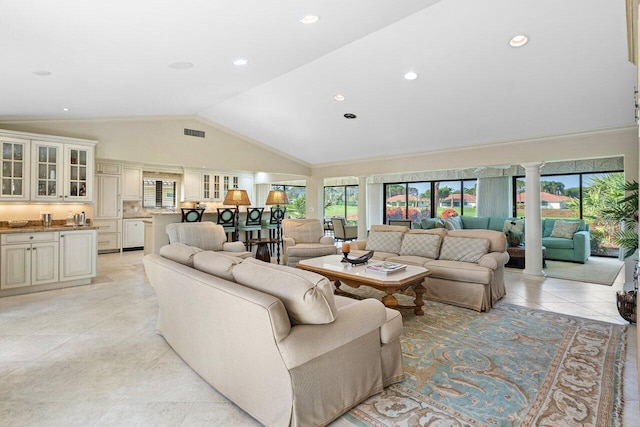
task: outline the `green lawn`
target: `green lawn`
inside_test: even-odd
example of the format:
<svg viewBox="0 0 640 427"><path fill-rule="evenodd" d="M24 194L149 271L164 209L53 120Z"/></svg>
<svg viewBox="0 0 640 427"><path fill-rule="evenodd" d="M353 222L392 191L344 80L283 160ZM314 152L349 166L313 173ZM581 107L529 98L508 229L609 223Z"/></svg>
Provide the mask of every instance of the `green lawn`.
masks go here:
<svg viewBox="0 0 640 427"><path fill-rule="evenodd" d="M328 219L332 217L344 217L345 209L344 205L334 205L327 207L324 211L324 217ZM347 205L347 220L356 220L357 216L358 206Z"/></svg>

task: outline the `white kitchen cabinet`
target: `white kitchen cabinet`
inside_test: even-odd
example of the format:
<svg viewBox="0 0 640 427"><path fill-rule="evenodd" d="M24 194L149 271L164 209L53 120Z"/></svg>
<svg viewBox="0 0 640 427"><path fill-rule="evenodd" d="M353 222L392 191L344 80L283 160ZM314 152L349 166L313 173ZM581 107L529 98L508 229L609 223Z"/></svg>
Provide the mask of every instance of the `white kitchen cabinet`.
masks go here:
<svg viewBox="0 0 640 427"><path fill-rule="evenodd" d="M6 130L0 130L0 143L2 151L2 166L0 170L0 200L5 201L72 202L84 203L93 201L93 180L95 141Z"/></svg>
<svg viewBox="0 0 640 427"><path fill-rule="evenodd" d="M94 147L90 145L69 144L47 141L33 140L32 148L31 200L39 201L88 202L93 201L93 170L94 164L93 159Z"/></svg>
<svg viewBox="0 0 640 427"><path fill-rule="evenodd" d="M121 196L122 170L122 163L97 161L95 165L96 172L95 179L95 197L96 201L95 205L93 225L97 226L97 248L99 252L116 251L120 251L121 247L121 232L122 200Z"/></svg>
<svg viewBox="0 0 640 427"><path fill-rule="evenodd" d="M122 199L126 201L137 201L142 200L143 192L143 171L141 167L134 167L125 165L123 172L123 188Z"/></svg>
<svg viewBox="0 0 640 427"><path fill-rule="evenodd" d="M97 248L99 252L107 252L120 251L121 247L121 224L122 220L118 217L113 219L94 219L93 224L97 229Z"/></svg>
<svg viewBox="0 0 640 427"><path fill-rule="evenodd" d="M241 185L241 177L237 175L228 175L217 172L201 172L201 196L199 200L206 201L223 201L229 189L244 189L251 190L250 188L246 188Z"/></svg>
<svg viewBox="0 0 640 427"><path fill-rule="evenodd" d="M103 174L122 175L122 165L121 163L106 161L107 162L101 161L96 161L95 166L95 170L96 174Z"/></svg>
<svg viewBox="0 0 640 427"><path fill-rule="evenodd" d="M68 231L60 232L59 280L62 281L95 277L97 256L96 234L96 230L72 230Z"/></svg>
<svg viewBox="0 0 640 427"><path fill-rule="evenodd" d="M185 170L183 175L182 184L182 196L181 201L199 201L203 200L201 189L202 185L202 176L201 171Z"/></svg>
<svg viewBox="0 0 640 427"><path fill-rule="evenodd" d="M120 175L102 174L98 174L96 177L96 207L95 218L116 218L121 217L121 211L122 207L120 195Z"/></svg>
<svg viewBox="0 0 640 427"><path fill-rule="evenodd" d="M93 179L94 173L93 169L94 163L94 147L77 145L65 144L64 149L64 193L63 195L64 201L83 202L89 202L93 200Z"/></svg>
<svg viewBox="0 0 640 427"><path fill-rule="evenodd" d="M30 151L30 141L25 139L17 138L0 134L0 142L2 153L2 166L0 169L0 200L7 201L25 201L29 200L29 191Z"/></svg>
<svg viewBox="0 0 640 427"><path fill-rule="evenodd" d="M144 247L144 224L142 219L123 219L123 248Z"/></svg>
<svg viewBox="0 0 640 427"><path fill-rule="evenodd" d="M58 240L59 232L40 232L38 233L14 233L2 235L0 253L0 269L1 273L0 284L1 289L7 289L58 282L58 261L59 253Z"/></svg>

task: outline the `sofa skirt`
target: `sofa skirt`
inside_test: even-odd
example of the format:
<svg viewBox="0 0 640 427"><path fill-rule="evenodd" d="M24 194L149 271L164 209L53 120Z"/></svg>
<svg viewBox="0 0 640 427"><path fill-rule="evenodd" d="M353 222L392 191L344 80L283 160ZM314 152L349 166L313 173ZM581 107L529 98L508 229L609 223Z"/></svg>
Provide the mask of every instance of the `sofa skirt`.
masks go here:
<svg viewBox="0 0 640 427"><path fill-rule="evenodd" d="M460 282L436 278L428 278L426 287L425 298L433 301L456 305L461 307L468 308L478 311L489 311L492 306L492 300L490 286L476 283Z"/></svg>

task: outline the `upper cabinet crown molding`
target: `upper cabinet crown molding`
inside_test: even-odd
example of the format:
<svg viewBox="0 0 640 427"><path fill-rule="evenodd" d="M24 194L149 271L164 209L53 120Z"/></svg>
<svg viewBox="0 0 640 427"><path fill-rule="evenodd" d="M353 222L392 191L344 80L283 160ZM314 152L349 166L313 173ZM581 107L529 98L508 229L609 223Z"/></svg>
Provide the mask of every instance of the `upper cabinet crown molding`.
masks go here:
<svg viewBox="0 0 640 427"><path fill-rule="evenodd" d="M0 130L0 144L2 144L2 159L0 200L9 201L81 202L93 202L93 189L94 157L96 141L12 131Z"/></svg>

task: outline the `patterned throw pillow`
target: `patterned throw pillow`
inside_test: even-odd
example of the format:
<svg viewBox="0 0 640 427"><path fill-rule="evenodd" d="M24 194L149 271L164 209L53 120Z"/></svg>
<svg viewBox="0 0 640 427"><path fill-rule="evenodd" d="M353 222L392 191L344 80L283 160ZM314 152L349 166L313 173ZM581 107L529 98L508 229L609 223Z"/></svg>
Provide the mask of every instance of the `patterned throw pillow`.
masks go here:
<svg viewBox="0 0 640 427"><path fill-rule="evenodd" d="M444 260L460 261L465 262L477 263L480 258L488 252L490 244L489 239L477 238L455 237L445 236L440 253L439 259Z"/></svg>
<svg viewBox="0 0 640 427"><path fill-rule="evenodd" d="M402 255L408 255L419 256L433 259L437 259L440 243L440 236L436 234L429 234L423 233L417 234L407 233L403 238L401 248L399 254Z"/></svg>
<svg viewBox="0 0 640 427"><path fill-rule="evenodd" d="M402 239L404 232L395 232L390 231L386 232L371 232L368 237L365 250L369 251L384 252L398 254L400 253Z"/></svg>
<svg viewBox="0 0 640 427"><path fill-rule="evenodd" d="M573 236L579 227L580 223L576 221L567 221L557 220L554 224L550 237L564 238L569 239L573 239Z"/></svg>
<svg viewBox="0 0 640 427"><path fill-rule="evenodd" d="M505 234L509 231L517 233L524 233L524 220L509 220L509 219L504 222L503 230L502 230Z"/></svg>
<svg viewBox="0 0 640 427"><path fill-rule="evenodd" d="M445 228L448 230L458 230L463 229L462 219L458 216L452 216L450 217L445 219Z"/></svg>

